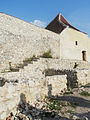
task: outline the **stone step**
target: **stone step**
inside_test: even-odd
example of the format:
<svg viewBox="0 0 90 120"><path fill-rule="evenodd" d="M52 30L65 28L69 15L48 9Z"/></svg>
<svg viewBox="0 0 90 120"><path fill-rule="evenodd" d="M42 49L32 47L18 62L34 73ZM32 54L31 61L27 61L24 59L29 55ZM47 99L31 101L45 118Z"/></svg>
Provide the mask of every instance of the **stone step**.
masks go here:
<svg viewBox="0 0 90 120"><path fill-rule="evenodd" d="M19 72L19 68L11 68L11 72Z"/></svg>

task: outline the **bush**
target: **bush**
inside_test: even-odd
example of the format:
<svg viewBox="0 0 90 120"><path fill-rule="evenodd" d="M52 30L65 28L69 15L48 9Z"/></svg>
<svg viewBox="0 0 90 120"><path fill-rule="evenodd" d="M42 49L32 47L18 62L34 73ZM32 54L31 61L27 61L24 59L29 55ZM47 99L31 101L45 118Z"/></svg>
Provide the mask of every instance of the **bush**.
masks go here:
<svg viewBox="0 0 90 120"><path fill-rule="evenodd" d="M85 96L90 96L90 93L89 93L85 91L84 91L80 93L80 95Z"/></svg>
<svg viewBox="0 0 90 120"><path fill-rule="evenodd" d="M46 58L52 58L52 57L50 49L49 51L44 53L41 57Z"/></svg>

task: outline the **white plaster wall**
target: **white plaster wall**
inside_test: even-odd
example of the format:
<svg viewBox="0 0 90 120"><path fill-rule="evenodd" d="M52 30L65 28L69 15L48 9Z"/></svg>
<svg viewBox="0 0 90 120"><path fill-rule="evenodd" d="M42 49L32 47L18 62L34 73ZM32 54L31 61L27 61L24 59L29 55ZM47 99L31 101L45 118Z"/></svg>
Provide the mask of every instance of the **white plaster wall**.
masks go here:
<svg viewBox="0 0 90 120"><path fill-rule="evenodd" d="M89 63L90 61L90 46L89 48L90 42L90 38L89 40L88 35L78 31L74 30L70 28L66 28L60 35L61 39L60 44L60 58L63 59L79 60L82 60L82 51L86 51L86 59ZM78 43L78 45L75 45L75 41L79 42Z"/></svg>

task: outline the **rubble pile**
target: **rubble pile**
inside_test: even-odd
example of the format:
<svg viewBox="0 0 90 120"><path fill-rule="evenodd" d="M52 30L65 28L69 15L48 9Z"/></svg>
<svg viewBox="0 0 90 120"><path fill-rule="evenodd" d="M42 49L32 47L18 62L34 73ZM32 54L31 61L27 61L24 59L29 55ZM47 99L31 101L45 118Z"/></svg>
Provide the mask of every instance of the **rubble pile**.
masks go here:
<svg viewBox="0 0 90 120"><path fill-rule="evenodd" d="M23 94L22 96L23 96L17 108L17 110L15 114L12 112L10 114L6 119L7 120L90 120L90 90L90 86L84 86L84 87L72 89L72 91L67 91L59 96L55 96L49 97L46 96L45 99L41 100L39 100L35 103L26 102L26 101ZM88 94L85 93L89 92L88 93ZM83 93L82 95L80 94Z"/></svg>
<svg viewBox="0 0 90 120"><path fill-rule="evenodd" d="M38 101L38 102L32 105L28 104L30 103L25 103L19 104L18 109L17 107L17 111L15 115L12 113L9 114L11 115L7 117L6 120L40 120L46 118L46 119L49 118L53 118L51 119L55 118L55 119L60 117L55 113L55 112L50 110L46 102L47 101Z"/></svg>

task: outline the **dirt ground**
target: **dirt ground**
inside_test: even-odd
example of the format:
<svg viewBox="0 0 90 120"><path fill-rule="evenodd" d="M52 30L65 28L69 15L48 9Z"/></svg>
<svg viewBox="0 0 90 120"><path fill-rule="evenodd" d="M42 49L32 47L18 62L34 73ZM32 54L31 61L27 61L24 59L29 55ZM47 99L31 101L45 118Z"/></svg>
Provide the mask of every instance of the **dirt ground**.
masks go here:
<svg viewBox="0 0 90 120"><path fill-rule="evenodd" d="M8 120L90 120L90 85L86 86L85 86L78 88L71 89L70 91L67 91L57 96L53 96L49 98L47 95L44 100L41 100L37 102L38 103L32 105L28 103L25 102L19 105L18 106L16 115L13 115L13 112L10 117L12 118Z"/></svg>

